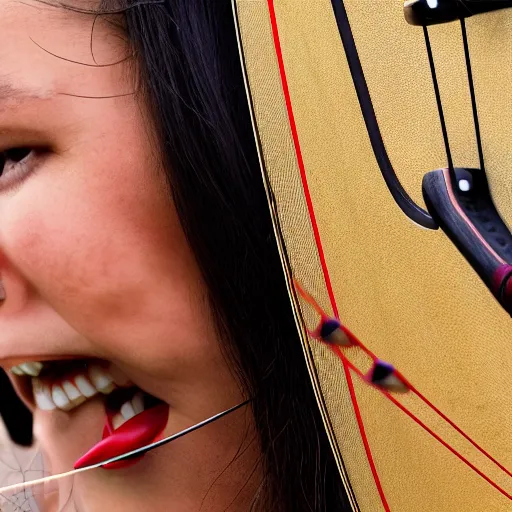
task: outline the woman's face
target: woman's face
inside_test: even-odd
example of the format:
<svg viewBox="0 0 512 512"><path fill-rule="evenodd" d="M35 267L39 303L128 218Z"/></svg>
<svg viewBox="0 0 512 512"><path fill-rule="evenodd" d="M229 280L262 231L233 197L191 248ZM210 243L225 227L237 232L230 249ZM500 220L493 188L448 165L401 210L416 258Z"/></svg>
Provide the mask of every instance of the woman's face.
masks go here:
<svg viewBox="0 0 512 512"><path fill-rule="evenodd" d="M177 218L155 148L140 96L133 94L136 84L134 64L121 33L106 20L31 1L0 0L0 148L5 160L0 159L0 280L7 296L0 304L0 364L6 369L23 362L63 359L98 359L118 381L127 380L170 406L165 434L171 434L243 401L243 397L223 357L209 314L202 280ZM80 510L149 510L192 510L198 510L205 495L204 510L225 510L247 479L254 461L254 449L247 450L238 462L229 465L251 426L244 409L152 453L130 468L110 471L100 469L74 477L73 496ZM98 393L70 411L40 409L26 390L22 394L34 413L34 430L52 474L71 469L75 461L100 440L106 419L105 395ZM54 400L53 387L70 380L90 370L67 361L58 372L53 371L39 380ZM33 378L12 376L20 390ZM222 473L210 492L208 487Z"/></svg>

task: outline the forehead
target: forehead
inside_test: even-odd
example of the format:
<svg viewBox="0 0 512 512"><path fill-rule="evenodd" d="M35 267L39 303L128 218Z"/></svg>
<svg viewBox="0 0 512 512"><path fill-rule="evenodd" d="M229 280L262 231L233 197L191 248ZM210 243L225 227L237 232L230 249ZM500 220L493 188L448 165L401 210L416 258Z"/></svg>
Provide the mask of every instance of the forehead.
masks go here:
<svg viewBox="0 0 512 512"><path fill-rule="evenodd" d="M46 98L60 92L78 94L95 95L90 86L96 83L99 87L108 75L118 74L122 65L109 65L118 62L127 56L127 47L124 38L120 37L120 29L104 18L82 13L32 0L0 0L0 21L2 28L0 32L0 99L7 94L14 102L23 97ZM88 86L85 94L83 86ZM98 90L99 95L106 93Z"/></svg>

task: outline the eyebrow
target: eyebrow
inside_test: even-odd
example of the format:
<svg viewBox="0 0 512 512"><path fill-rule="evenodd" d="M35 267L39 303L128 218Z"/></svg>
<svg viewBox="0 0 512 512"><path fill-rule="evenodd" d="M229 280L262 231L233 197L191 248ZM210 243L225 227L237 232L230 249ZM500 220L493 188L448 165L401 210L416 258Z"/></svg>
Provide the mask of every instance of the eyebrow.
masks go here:
<svg viewBox="0 0 512 512"><path fill-rule="evenodd" d="M9 100L13 100L40 99L47 98L50 94L28 88L17 87L11 84L6 78L0 77L0 103L6 102Z"/></svg>

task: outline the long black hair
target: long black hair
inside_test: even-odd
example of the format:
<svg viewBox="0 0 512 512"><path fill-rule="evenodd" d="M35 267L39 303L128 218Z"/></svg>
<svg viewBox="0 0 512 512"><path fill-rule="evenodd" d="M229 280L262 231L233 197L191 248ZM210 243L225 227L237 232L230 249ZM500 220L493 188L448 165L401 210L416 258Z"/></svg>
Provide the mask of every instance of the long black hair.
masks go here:
<svg viewBox="0 0 512 512"><path fill-rule="evenodd" d="M244 85L230 0L163 0L159 3L132 5L111 21L122 30L133 51L139 93L149 107L150 121L158 139L157 151L162 155L171 193L183 228L207 286L210 304L223 345L223 349L248 396L252 397L251 405L262 453L264 476L255 510L278 512L333 512L349 510L343 487L315 399L288 297L262 180ZM12 437L23 444L30 444L29 431L22 436L16 432L19 418L7 413L13 404L27 416L23 424L31 426L30 416L14 395L7 380L2 386L11 400L1 410Z"/></svg>
<svg viewBox="0 0 512 512"><path fill-rule="evenodd" d="M249 396L253 397L252 408L262 450L265 475L262 511L337 511L348 510L341 481L314 396L288 298L259 166L239 57L230 0L166 0L157 4L141 5L128 9L125 14L125 31L136 57L141 91L150 107L169 179L170 188L180 220L208 288L211 307L228 354Z"/></svg>

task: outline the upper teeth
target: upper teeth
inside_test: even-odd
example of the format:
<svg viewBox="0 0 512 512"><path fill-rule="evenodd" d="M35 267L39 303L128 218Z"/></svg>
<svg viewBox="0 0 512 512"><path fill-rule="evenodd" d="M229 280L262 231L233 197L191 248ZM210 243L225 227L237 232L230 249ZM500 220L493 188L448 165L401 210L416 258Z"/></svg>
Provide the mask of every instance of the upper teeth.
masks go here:
<svg viewBox="0 0 512 512"><path fill-rule="evenodd" d="M13 373L20 376L25 375L36 377L39 375L44 365L40 362L26 362L13 367L9 370Z"/></svg>
<svg viewBox="0 0 512 512"><path fill-rule="evenodd" d="M34 398L37 406L43 410L52 410L58 408L62 410L68 411L76 407L99 392L103 394L108 394L116 388L116 384L113 378L108 371L96 364L90 364L88 369L81 372L57 381L55 380L33 378L32 382Z"/></svg>

